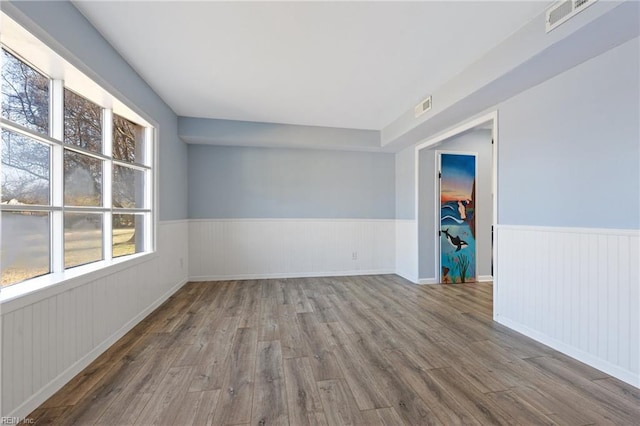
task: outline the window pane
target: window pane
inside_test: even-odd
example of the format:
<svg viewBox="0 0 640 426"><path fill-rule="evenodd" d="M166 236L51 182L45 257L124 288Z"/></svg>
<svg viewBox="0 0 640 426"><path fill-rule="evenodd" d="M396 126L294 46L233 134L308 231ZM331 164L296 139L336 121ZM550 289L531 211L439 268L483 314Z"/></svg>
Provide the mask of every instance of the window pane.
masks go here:
<svg viewBox="0 0 640 426"><path fill-rule="evenodd" d="M135 163L146 164L144 156L144 127L114 114L113 117L113 158L117 160Z"/></svg>
<svg viewBox="0 0 640 426"><path fill-rule="evenodd" d="M144 214L113 214L112 218L113 228L113 238L112 257L116 257L144 252Z"/></svg>
<svg viewBox="0 0 640 426"><path fill-rule="evenodd" d="M50 272L49 259L50 246L49 213L33 212L1 212L1 224L2 238L0 246L0 263L2 267L2 286L14 284Z"/></svg>
<svg viewBox="0 0 640 426"><path fill-rule="evenodd" d="M103 161L92 157L71 151L65 149L64 156L64 201L65 205L80 206L102 206L102 183Z"/></svg>
<svg viewBox="0 0 640 426"><path fill-rule="evenodd" d="M24 63L3 49L2 54L2 117L42 134L49 134L49 79Z"/></svg>
<svg viewBox="0 0 640 426"><path fill-rule="evenodd" d="M113 189L112 193L113 201L113 206L117 208L144 208L144 184L145 172L128 167L113 164Z"/></svg>
<svg viewBox="0 0 640 426"><path fill-rule="evenodd" d="M102 153L102 108L86 99L65 88L64 93L64 142L68 144L75 145L94 152Z"/></svg>
<svg viewBox="0 0 640 426"><path fill-rule="evenodd" d="M102 227L103 215L99 213L64 213L64 220L65 268L73 267L101 260L103 259L102 242Z"/></svg>
<svg viewBox="0 0 640 426"><path fill-rule="evenodd" d="M50 147L25 136L3 129L2 131L1 180L2 203L14 204L30 204L49 205L50 201Z"/></svg>

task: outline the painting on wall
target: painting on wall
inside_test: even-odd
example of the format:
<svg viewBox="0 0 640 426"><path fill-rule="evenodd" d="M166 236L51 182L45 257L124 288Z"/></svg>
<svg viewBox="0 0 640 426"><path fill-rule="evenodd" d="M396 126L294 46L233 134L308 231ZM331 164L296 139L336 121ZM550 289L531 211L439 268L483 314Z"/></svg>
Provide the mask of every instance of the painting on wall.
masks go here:
<svg viewBox="0 0 640 426"><path fill-rule="evenodd" d="M458 154L440 153L440 244L441 274L440 279L442 283L463 283L476 281L476 178L476 154Z"/></svg>

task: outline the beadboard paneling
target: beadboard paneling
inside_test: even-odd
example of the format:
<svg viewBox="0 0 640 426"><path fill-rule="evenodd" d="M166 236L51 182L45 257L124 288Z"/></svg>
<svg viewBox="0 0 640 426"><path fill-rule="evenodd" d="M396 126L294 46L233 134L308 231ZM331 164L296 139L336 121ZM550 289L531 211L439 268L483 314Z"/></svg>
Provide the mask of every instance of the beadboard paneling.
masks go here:
<svg viewBox="0 0 640 426"><path fill-rule="evenodd" d="M187 251L188 225L187 221L160 222L158 229L158 253L142 262L131 261L132 266L121 269L112 274L101 274L97 280L89 273L83 283L65 286L66 282L47 289L43 298L28 296L29 303L19 299L6 302L2 304L2 416L25 417L86 366L187 281ZM182 257L184 266L179 265Z"/></svg>
<svg viewBox="0 0 640 426"><path fill-rule="evenodd" d="M635 386L640 386L640 319L639 315L640 307L640 232L636 230L625 230L508 226L497 226L498 276L494 316L497 321Z"/></svg>
<svg viewBox="0 0 640 426"><path fill-rule="evenodd" d="M395 220L340 219L212 219L208 220L191 220L189 226L189 250L190 280L195 281L237 279L343 275L360 274L391 273L395 270Z"/></svg>
<svg viewBox="0 0 640 426"><path fill-rule="evenodd" d="M396 260L396 271L395 273L415 283L418 283L418 246L417 235L418 237L417 222L414 220L396 220L396 236L395 240Z"/></svg>

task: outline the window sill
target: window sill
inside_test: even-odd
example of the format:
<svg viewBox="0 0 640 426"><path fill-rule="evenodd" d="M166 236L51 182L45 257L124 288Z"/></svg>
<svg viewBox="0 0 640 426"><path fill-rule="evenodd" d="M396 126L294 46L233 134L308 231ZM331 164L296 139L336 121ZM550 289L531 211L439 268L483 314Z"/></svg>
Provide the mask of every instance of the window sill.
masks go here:
<svg viewBox="0 0 640 426"><path fill-rule="evenodd" d="M158 256L157 252L147 252L114 259L110 262L102 261L76 267L57 274L50 274L34 278L18 284L2 288L0 292L0 313L4 314L38 302L118 272L152 260Z"/></svg>

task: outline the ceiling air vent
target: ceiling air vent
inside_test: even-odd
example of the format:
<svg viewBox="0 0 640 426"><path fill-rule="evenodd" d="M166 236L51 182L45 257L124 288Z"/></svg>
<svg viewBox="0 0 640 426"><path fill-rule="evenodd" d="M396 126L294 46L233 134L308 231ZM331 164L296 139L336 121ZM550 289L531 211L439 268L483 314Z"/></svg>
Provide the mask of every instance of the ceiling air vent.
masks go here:
<svg viewBox="0 0 640 426"><path fill-rule="evenodd" d="M432 108L432 97L430 96L424 100L420 103L414 108L415 117L418 117Z"/></svg>
<svg viewBox="0 0 640 426"><path fill-rule="evenodd" d="M563 0L558 2L557 2L546 11L546 32L549 32L589 6L598 0Z"/></svg>

